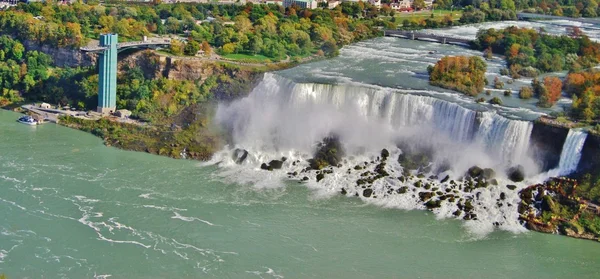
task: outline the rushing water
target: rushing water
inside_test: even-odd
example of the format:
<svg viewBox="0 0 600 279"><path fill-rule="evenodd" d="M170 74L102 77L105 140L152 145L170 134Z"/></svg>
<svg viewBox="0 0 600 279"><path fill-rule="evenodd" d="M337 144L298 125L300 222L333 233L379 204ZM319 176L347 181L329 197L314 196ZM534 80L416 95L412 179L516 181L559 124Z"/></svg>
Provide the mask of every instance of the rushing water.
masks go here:
<svg viewBox="0 0 600 279"><path fill-rule="evenodd" d="M527 154L532 126L528 121L551 110L535 108L535 100L521 101L514 94L530 80L518 80L507 86L514 96L503 97L502 90L491 90L491 96L503 98L505 106L474 103L472 98L428 85L426 67L445 55L482 54L454 46L387 38L379 38L342 48L340 57L266 75L251 95L219 109L218 121L232 132L233 144L207 163L177 160L105 147L97 137L51 124L34 127L16 124L17 114L0 110L0 209L3 213L0 225L0 272L11 278L107 278L196 278L200 277L237 278L495 278L530 277L534 278L599 277L600 252L593 242L525 231L517 219L517 191L507 191L503 169L518 164L526 166L527 182L516 184L517 190L538 180L535 160ZM362 188L355 186L360 173L347 168L364 161L375 161L382 147L391 150L386 170L394 176L404 171L396 159L403 151L395 145L400 141L416 146L435 146L434 169L450 163L452 168L441 174L459 178L471 165L497 168L499 184L455 195L473 201L478 220L455 220L456 205L446 202L432 212L411 209L425 209L414 195L387 195L402 186L417 194L414 177L402 183L390 177L373 183L373 198L362 197ZM348 154L341 167L317 183L312 176L303 183L287 178L290 171L302 171L315 148L316 142L333 133L340 137ZM571 130L564 149L579 150L586 137ZM261 163L287 156L283 170L260 171ZM488 78L491 82L505 64L500 58L488 62ZM235 146L250 151L248 158L238 166L230 155ZM560 171L571 169L579 159L561 155ZM430 182L441 190L453 190L447 182ZM469 26L450 30L458 34L468 34ZM339 194L343 187L348 197Z"/></svg>
<svg viewBox="0 0 600 279"><path fill-rule="evenodd" d="M592 278L598 277L599 251L592 242L530 232L517 234L499 231L477 240L465 233L460 221L436 219L425 211L402 211L366 205L359 200L339 197L324 199L296 183L286 183L287 187L257 190L254 186L223 183L213 179L214 168L201 168L196 162L170 159L147 154L123 151L103 146L100 140L88 134L51 124L35 127L26 126L15 122L17 114L0 110L0 209L2 213L0 225L0 272L11 278L60 278L88 278L111 274L113 278L200 278L204 277L255 278L385 278L395 277L424 278L504 278L508 277L561 278L576 276Z"/></svg>
<svg viewBox="0 0 600 279"><path fill-rule="evenodd" d="M561 152L560 158L559 165L556 169L550 171L549 174L551 176L561 176L568 175L577 170L577 167L581 158L581 152L585 143L587 137L587 133L581 130L571 129L569 131Z"/></svg>

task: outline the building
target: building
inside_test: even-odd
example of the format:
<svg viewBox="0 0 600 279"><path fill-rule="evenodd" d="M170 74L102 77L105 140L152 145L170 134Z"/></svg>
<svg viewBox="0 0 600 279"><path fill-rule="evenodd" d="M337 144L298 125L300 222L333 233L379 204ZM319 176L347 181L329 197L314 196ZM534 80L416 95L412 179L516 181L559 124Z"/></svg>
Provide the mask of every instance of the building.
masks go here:
<svg viewBox="0 0 600 279"><path fill-rule="evenodd" d="M333 9L338 6L341 2L338 0L329 0L328 3L328 7L329 9Z"/></svg>
<svg viewBox="0 0 600 279"><path fill-rule="evenodd" d="M301 8L310 9L316 9L318 5L317 1L315 0L283 0L283 6L286 8L295 5Z"/></svg>
<svg viewBox="0 0 600 279"><path fill-rule="evenodd" d="M263 3L268 4L273 4L281 6L283 6L283 0L268 0Z"/></svg>
<svg viewBox="0 0 600 279"><path fill-rule="evenodd" d="M411 11L412 9L412 0L397 0L390 3L390 8L395 11Z"/></svg>
<svg viewBox="0 0 600 279"><path fill-rule="evenodd" d="M100 46L106 48L98 55L99 67L99 72L98 103L97 112L106 115L115 112L116 108L116 98L117 76L117 54L118 34L102 34L100 37Z"/></svg>

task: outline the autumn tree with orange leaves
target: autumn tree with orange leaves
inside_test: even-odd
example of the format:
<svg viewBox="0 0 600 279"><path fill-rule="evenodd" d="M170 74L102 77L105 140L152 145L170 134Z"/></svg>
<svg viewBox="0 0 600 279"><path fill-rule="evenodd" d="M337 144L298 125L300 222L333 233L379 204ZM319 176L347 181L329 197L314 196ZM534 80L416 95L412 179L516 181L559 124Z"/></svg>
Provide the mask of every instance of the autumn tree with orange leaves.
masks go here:
<svg viewBox="0 0 600 279"><path fill-rule="evenodd" d="M471 96L475 96L482 92L485 84L485 73L487 66L485 62L479 57L473 56L469 57L465 56L445 56L434 65L436 66L429 66L428 71L430 75L430 84L462 92Z"/></svg>

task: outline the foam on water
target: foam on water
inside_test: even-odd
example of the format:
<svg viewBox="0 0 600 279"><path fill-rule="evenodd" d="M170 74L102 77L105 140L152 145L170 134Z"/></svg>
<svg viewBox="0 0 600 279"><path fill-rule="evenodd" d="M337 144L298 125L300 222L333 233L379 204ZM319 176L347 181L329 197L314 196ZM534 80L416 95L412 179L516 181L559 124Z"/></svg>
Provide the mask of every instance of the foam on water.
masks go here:
<svg viewBox="0 0 600 279"><path fill-rule="evenodd" d="M415 146L432 146L435 150L433 169L445 162L452 162L452 169L439 175L458 178L471 166L491 167L500 170L516 164L524 165L530 173L537 173L537 167L526 153L532 128L532 122L508 119L492 111L479 112L467 109L454 103L427 96L405 94L392 88L318 84L299 84L269 72L248 97L228 105L221 106L217 113L217 121L232 133L233 145L216 154L208 164L220 164L221 176L239 183L252 184L259 188L281 187L290 173L298 173L297 179L307 176L306 186L315 190L318 196L327 197L338 194L344 188L348 196L357 195L367 202L382 206L409 210L425 208L417 195L425 189L414 186L418 180L442 191L455 193L460 198L473 201L478 219L467 222L468 229L476 235L484 235L493 230L494 225L506 230L517 232L524 230L518 221L517 205L518 201L517 191L510 191L505 186L508 182L502 173L498 175L499 184L466 192L462 191L462 182L451 185L447 181L443 183L411 176L402 182L397 178L403 174L403 168L396 158L403 152L395 145L400 142ZM307 160L312 158L316 143L333 133L338 136L346 152L341 168L333 167L321 182L314 180L315 172L308 170ZM380 149L385 147L392 152L385 169L391 176L375 181L372 186L374 198L362 196L363 189L356 183L364 170L356 171L352 167L368 162L377 162ZM455 203L444 202L433 212L440 218L453 217L458 208ZM262 171L260 164L286 157L281 170ZM246 160L239 166L231 154L237 147L249 152ZM398 190L402 187L408 187L408 194L389 194ZM503 191L507 198L499 205L498 198ZM364 167L374 169L375 163Z"/></svg>

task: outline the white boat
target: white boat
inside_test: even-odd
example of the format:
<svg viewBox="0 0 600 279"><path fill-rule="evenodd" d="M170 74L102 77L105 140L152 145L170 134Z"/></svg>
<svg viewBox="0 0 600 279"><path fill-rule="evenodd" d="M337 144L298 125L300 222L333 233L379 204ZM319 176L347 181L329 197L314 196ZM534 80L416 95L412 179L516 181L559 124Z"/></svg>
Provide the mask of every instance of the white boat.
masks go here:
<svg viewBox="0 0 600 279"><path fill-rule="evenodd" d="M28 115L26 115L21 117L17 120L20 124L21 123L28 125L37 125L40 123L32 117Z"/></svg>

